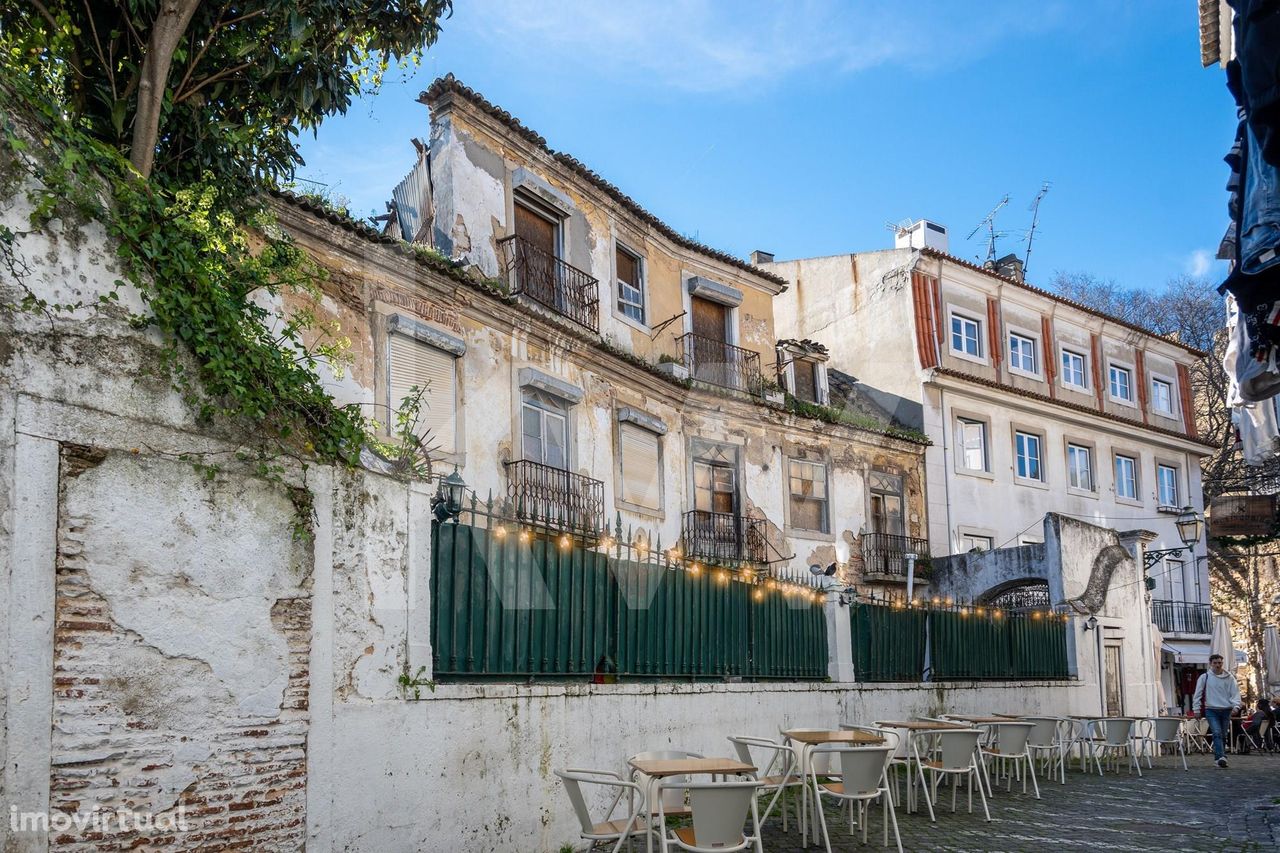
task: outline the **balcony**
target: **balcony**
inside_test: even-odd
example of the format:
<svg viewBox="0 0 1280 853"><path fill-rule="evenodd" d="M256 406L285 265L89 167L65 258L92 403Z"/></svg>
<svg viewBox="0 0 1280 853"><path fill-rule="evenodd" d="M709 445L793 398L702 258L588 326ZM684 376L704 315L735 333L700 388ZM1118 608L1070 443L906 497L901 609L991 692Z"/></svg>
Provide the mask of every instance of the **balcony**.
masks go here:
<svg viewBox="0 0 1280 853"><path fill-rule="evenodd" d="M504 272L513 295L524 295L547 310L567 318L593 331L598 331L599 297L598 280L521 237L513 235L498 241Z"/></svg>
<svg viewBox="0 0 1280 853"><path fill-rule="evenodd" d="M1171 634L1200 634L1209 635L1212 631L1212 616L1210 604L1156 599L1152 601L1153 620L1162 633Z"/></svg>
<svg viewBox="0 0 1280 853"><path fill-rule="evenodd" d="M865 575L874 580L899 580L905 582L907 578L907 565L906 554L913 553L918 557L915 568L915 581L928 581L932 575L929 559L929 545L925 539L900 535L879 533L869 533L862 536L862 547Z"/></svg>
<svg viewBox="0 0 1280 853"><path fill-rule="evenodd" d="M599 534L604 528L604 484L600 481L551 466L531 461L514 461L505 463L508 476L508 495L518 520L533 526L565 531L591 536Z"/></svg>
<svg viewBox="0 0 1280 853"><path fill-rule="evenodd" d="M763 520L740 517L734 514L695 510L684 513L682 525L682 539L685 556L715 562L742 562L767 563L767 542Z"/></svg>
<svg viewBox="0 0 1280 853"><path fill-rule="evenodd" d="M684 365L692 379L720 387L758 396L763 394L763 379L760 368L760 357L757 352L690 332L678 337L682 350Z"/></svg>

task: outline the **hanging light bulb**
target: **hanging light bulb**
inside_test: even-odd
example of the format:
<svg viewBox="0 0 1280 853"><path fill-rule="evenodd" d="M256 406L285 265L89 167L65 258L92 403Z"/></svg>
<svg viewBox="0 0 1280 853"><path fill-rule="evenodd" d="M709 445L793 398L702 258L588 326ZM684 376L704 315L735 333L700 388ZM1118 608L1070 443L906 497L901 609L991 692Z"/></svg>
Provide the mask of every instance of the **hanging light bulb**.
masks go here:
<svg viewBox="0 0 1280 853"><path fill-rule="evenodd" d="M529 542L531 534L527 529L522 529L519 534L519 538L522 543L526 543Z"/></svg>
<svg viewBox="0 0 1280 853"><path fill-rule="evenodd" d="M507 531L504 525L497 525L494 529L494 534L495 538L500 539L504 539L506 535Z"/></svg>
<svg viewBox="0 0 1280 853"><path fill-rule="evenodd" d="M568 549L571 545L571 538L567 535L562 535L559 541L560 547L563 549Z"/></svg>

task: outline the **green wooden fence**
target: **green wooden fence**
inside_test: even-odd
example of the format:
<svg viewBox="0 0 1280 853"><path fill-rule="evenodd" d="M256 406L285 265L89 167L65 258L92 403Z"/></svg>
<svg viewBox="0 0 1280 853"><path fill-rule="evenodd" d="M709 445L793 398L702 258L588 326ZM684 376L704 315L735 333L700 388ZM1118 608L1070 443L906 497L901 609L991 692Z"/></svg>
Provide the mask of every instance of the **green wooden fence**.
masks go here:
<svg viewBox="0 0 1280 853"><path fill-rule="evenodd" d="M433 675L440 680L562 679L612 674L624 678L681 678L820 679L828 675L825 611L812 590L794 584L781 585L749 572L700 566L620 545L594 547L566 538L542 536L498 523L483 526L448 522L433 524L432 607Z"/></svg>
<svg viewBox="0 0 1280 853"><path fill-rule="evenodd" d="M850 608L855 678L859 681L923 681L927 677L931 680L1001 679L1005 680L1064 679L1069 677L1065 618L1049 611L1009 611L997 608L963 605L954 607L885 605L859 603Z"/></svg>
<svg viewBox="0 0 1280 853"><path fill-rule="evenodd" d="M919 681L923 672L925 643L925 612L919 609L897 608L867 604L854 604L850 609L855 677L859 681Z"/></svg>

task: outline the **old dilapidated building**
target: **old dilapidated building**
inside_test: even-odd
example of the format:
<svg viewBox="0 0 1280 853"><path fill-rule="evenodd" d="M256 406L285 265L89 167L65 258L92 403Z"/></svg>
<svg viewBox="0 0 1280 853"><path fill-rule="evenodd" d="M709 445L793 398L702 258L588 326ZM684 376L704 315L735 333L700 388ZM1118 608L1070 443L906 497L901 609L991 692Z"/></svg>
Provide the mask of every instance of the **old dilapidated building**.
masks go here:
<svg viewBox="0 0 1280 853"><path fill-rule="evenodd" d="M456 469L478 494L505 497L529 526L589 535L621 526L694 559L758 564L793 572L836 563L852 576L871 582L902 580L904 552L924 549L923 437L895 427L845 376L827 376L825 348L813 342L775 340L773 300L787 286L779 276L683 237L594 173L452 78L443 78L422 95L432 119L430 144L419 146L420 161L395 192L398 236L417 239L411 246L340 219L299 198L281 197L280 223L333 272L321 307L352 340L352 362L332 387L339 400L360 403L387 423L410 388L428 386L423 424L440 470Z"/></svg>

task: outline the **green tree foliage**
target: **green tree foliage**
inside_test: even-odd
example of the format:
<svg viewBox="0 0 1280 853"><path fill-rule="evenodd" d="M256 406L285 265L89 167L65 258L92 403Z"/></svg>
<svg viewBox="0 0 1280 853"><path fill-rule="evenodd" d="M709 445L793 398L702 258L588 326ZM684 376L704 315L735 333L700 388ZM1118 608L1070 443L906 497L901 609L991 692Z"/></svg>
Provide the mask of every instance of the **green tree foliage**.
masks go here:
<svg viewBox="0 0 1280 853"><path fill-rule="evenodd" d="M296 146L299 130L314 129L324 118L347 111L354 98L376 89L390 66L415 62L439 34L439 20L451 12L451 0L124 0L14 0L0 5L0 50L6 74L24 75L86 132L125 154L140 173L190 183L211 174L225 189L230 181L250 185L290 177L301 160Z"/></svg>

